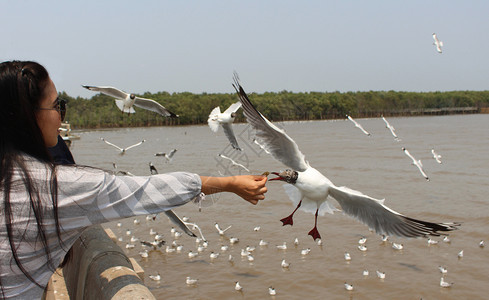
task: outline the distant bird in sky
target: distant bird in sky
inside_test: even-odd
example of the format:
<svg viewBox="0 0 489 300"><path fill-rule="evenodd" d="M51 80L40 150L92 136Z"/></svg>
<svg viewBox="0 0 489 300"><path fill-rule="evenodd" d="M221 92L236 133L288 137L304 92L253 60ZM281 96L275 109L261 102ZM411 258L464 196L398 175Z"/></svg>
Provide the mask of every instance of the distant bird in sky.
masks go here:
<svg viewBox="0 0 489 300"><path fill-rule="evenodd" d="M219 106L214 108L209 115L208 120L208 124L210 128L213 132L217 132L220 124L222 126L225 134L234 149L238 150L242 150L239 146L232 128L232 124L236 116L236 112L241 106L241 102L237 102L230 105L225 111L221 113Z"/></svg>
<svg viewBox="0 0 489 300"><path fill-rule="evenodd" d="M236 166L241 168L248 172L250 172L251 171L242 164L238 163L232 159L222 154L218 154L218 156L231 162L232 166Z"/></svg>
<svg viewBox="0 0 489 300"><path fill-rule="evenodd" d="M126 152L126 151L130 149L138 146L145 142L146 140L143 139L141 142L135 144L125 148L120 147L112 143L104 139L106 138L101 138L101 140L105 142L107 144L114 147L120 151L119 153L120 155L124 155Z"/></svg>
<svg viewBox="0 0 489 300"><path fill-rule="evenodd" d="M116 98L115 102L117 106L123 113L125 112L129 114L131 113L135 113L133 106L152 111L166 117L171 117L175 118L179 116L175 114L166 109L166 108L154 100L139 97L132 93L130 94L122 91L116 88L108 86L93 86L81 85L85 88L92 91L100 92L106 95Z"/></svg>
<svg viewBox="0 0 489 300"><path fill-rule="evenodd" d="M404 146L402 149L405 154L412 160L412 164L414 164L418 169L424 178L428 181L429 181L429 177L428 177L423 169L423 166L421 160L416 160L409 152Z"/></svg>
<svg viewBox="0 0 489 300"><path fill-rule="evenodd" d="M161 152L155 153L155 156L161 156L165 158L167 163L171 163L173 158L173 157L177 151L177 149L174 149L169 152L171 153L167 153Z"/></svg>
<svg viewBox="0 0 489 300"><path fill-rule="evenodd" d="M355 127L359 128L362 132L368 136L372 135L364 129L363 126L353 119L351 116L347 115L346 116L350 121L354 123Z"/></svg>
<svg viewBox="0 0 489 300"><path fill-rule="evenodd" d="M437 33L434 33L432 34L434 41L433 45L437 46L436 47L436 49L438 53L442 53L443 42L439 40L436 34Z"/></svg>
<svg viewBox="0 0 489 300"><path fill-rule="evenodd" d="M158 172L153 163L151 162L149 162L150 173L153 175L158 174Z"/></svg>
<svg viewBox="0 0 489 300"><path fill-rule="evenodd" d="M434 149L431 149L431 154L432 152L433 157L436 161L437 163L442 164L441 158L442 156L436 153Z"/></svg>
<svg viewBox="0 0 489 300"><path fill-rule="evenodd" d="M383 115L382 118L386 125L386 128L388 128L395 139L396 141L400 141L400 140L396 133L395 134L395 129L384 117Z"/></svg>
<svg viewBox="0 0 489 300"><path fill-rule="evenodd" d="M252 104L236 77L234 86L242 103L243 110L249 124L256 130L256 134L263 142L270 151L274 158L290 168L280 173L271 172L278 177L268 180L280 180L290 184L284 186L289 196L296 206L292 214L281 220L284 225L293 225L293 215L299 209L315 214L315 226L309 233L315 240L321 237L317 228L317 216L328 212L333 213L336 209L328 200L328 196L334 198L340 205L344 213L367 225L379 234L395 235L403 237L420 237L430 235L440 235L437 231L451 231L461 224L455 223L433 223L410 218L396 212L384 205L384 200L375 199L352 189L335 185L317 170L309 165L295 141L287 135L284 131L273 124L260 113Z"/></svg>

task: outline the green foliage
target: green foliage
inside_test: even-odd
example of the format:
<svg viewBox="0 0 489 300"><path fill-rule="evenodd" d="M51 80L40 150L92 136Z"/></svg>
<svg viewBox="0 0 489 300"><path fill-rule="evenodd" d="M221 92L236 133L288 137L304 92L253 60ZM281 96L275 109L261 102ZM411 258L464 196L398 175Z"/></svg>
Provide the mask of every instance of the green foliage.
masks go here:
<svg viewBox="0 0 489 300"><path fill-rule="evenodd" d="M467 91L433 92L421 93L413 92L377 91L343 93L337 92L326 93L320 92L297 93L282 91L277 93L271 92L260 94L249 94L250 98L259 111L269 119L274 121L293 120L309 120L343 118L348 114L354 117L370 117L418 114L427 110L462 107L489 107L489 91ZM176 125L206 124L210 110L219 105L222 111L238 99L235 94L210 94L174 93L160 92L153 94L147 92L140 96L155 100L173 112L179 115L179 118L172 119L161 116L153 112L135 107L136 114L123 114L116 106L113 98L102 94L98 94L89 99L71 97L64 92L59 95L68 100L68 108L66 118L71 124L72 128L97 128ZM236 121L244 123L245 119L242 114L238 114Z"/></svg>

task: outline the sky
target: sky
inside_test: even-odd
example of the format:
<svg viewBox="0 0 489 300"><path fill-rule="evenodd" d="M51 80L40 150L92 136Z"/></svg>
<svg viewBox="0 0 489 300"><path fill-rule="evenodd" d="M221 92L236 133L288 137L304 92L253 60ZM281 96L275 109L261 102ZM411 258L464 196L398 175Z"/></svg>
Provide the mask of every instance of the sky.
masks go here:
<svg viewBox="0 0 489 300"><path fill-rule="evenodd" d="M137 1L110 1L0 0L3 15L0 19L0 61L14 60L34 60L45 66L59 91L65 91L69 96L90 98L96 93L83 89L81 85L113 86L128 92L139 94L150 92L233 93L232 82L233 71L237 72L246 91L256 93L287 91L295 92L402 91L424 92L429 91L488 90L489 52L489 1L418 0L402 1L357 0L347 1L305 0L299 1L279 0ZM443 53L436 52L432 36L434 32L444 44Z"/></svg>

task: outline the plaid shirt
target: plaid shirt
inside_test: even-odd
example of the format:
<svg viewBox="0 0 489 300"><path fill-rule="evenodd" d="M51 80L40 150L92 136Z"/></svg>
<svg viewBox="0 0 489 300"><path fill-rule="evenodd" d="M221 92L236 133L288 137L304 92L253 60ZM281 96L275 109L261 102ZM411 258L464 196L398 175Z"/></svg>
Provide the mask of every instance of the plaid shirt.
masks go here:
<svg viewBox="0 0 489 300"><path fill-rule="evenodd" d="M57 166L58 194L58 210L61 233L62 247L57 236L49 188L51 172L45 165L27 156L26 162L36 189L43 203L43 218L50 255L56 267L86 227L93 225L133 216L159 213L186 204L201 193L201 180L197 174L179 172L149 176L116 176L100 170L87 167ZM46 254L38 232L36 222L25 186L19 170L14 170L13 182L10 197L13 219L13 240L19 257L24 267L35 280L43 286L46 286L53 272L47 264ZM5 223L4 203L0 207L0 275L6 298L40 299L44 291L29 280L18 268L13 258ZM0 201L4 202L4 192L0 190Z"/></svg>

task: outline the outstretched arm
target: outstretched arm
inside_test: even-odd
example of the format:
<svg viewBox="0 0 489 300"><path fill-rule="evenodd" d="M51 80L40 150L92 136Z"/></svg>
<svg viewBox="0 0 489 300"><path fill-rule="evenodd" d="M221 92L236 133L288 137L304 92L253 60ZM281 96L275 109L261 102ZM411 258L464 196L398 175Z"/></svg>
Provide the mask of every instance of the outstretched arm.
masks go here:
<svg viewBox="0 0 489 300"><path fill-rule="evenodd" d="M245 200L255 205L261 200L265 199L264 193L266 193L267 189L265 185L268 177L261 175L239 175L241 176L217 177L200 176L202 183L201 191L207 195L222 192L231 192L236 194Z"/></svg>

